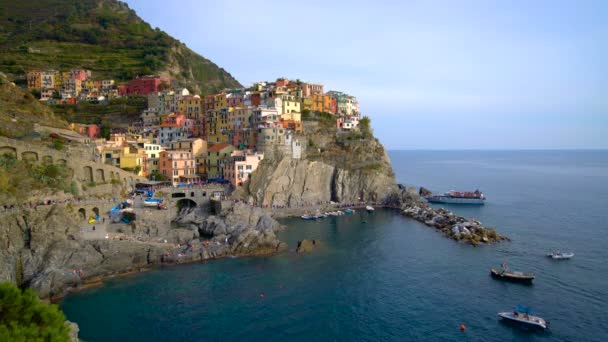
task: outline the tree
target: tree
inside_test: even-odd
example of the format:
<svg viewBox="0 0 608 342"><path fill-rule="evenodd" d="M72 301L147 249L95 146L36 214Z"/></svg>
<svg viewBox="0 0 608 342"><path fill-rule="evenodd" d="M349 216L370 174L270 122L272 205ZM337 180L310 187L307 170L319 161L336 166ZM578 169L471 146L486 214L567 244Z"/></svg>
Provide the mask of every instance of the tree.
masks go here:
<svg viewBox="0 0 608 342"><path fill-rule="evenodd" d="M371 127L371 120L368 116L364 116L359 122L360 129L363 131L369 131Z"/></svg>
<svg viewBox="0 0 608 342"><path fill-rule="evenodd" d="M70 341L69 327L65 324L65 316L56 305L48 305L41 302L33 291L29 289L22 291L10 283L0 283L0 341Z"/></svg>

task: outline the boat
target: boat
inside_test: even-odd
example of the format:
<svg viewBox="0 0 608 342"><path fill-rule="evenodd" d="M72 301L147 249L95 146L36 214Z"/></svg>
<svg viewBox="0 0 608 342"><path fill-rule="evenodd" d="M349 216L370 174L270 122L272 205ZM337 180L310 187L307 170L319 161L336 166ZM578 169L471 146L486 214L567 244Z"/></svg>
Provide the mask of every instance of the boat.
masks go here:
<svg viewBox="0 0 608 342"><path fill-rule="evenodd" d="M565 252L555 251L550 253L549 252L546 256L556 260L560 260L571 259L574 255L574 253L570 252Z"/></svg>
<svg viewBox="0 0 608 342"><path fill-rule="evenodd" d="M548 329L549 325L549 322L542 318L538 316L531 315L531 309L519 306L513 311L503 312L499 312L498 315L501 318L506 321L515 323L520 324L524 326L531 327L535 328Z"/></svg>
<svg viewBox="0 0 608 342"><path fill-rule="evenodd" d="M316 220L317 218L316 216L308 215L303 215L300 217L304 220Z"/></svg>
<svg viewBox="0 0 608 342"><path fill-rule="evenodd" d="M535 279L535 276L531 274L526 274L521 272L515 271L510 271L508 268L506 263L501 264L501 269L496 269L492 268L490 273L494 278L507 281L524 283L528 284L532 284L533 279Z"/></svg>
<svg viewBox="0 0 608 342"><path fill-rule="evenodd" d="M149 207L156 207L160 204L163 203L163 199L161 198L146 198L143 203L144 206Z"/></svg>
<svg viewBox="0 0 608 342"><path fill-rule="evenodd" d="M470 204L483 205L486 198L484 194L478 190L476 190L473 192L461 192L453 190L442 194L432 194L424 197L428 202L433 203L463 204Z"/></svg>
<svg viewBox="0 0 608 342"><path fill-rule="evenodd" d="M349 214L353 214L355 211L351 209L346 209L345 208L344 213Z"/></svg>
<svg viewBox="0 0 608 342"><path fill-rule="evenodd" d="M375 209L371 206L367 205L369 206L366 206L366 210L369 212L373 212Z"/></svg>

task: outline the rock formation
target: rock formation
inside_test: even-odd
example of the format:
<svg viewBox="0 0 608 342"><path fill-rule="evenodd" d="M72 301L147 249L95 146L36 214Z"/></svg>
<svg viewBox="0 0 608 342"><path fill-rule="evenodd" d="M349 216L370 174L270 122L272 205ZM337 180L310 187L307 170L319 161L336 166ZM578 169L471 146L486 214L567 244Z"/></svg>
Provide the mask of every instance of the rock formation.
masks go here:
<svg viewBox="0 0 608 342"><path fill-rule="evenodd" d="M248 188L249 193L257 205L297 208L333 201L342 203L369 202L384 204L389 196L398 190L388 155L380 143L372 137L355 141L340 137L334 137L337 133L333 131L328 132L322 139L312 132L302 138L314 136L318 145L314 148L309 146L306 159L294 159L289 156L264 159L253 175ZM319 146L319 141L324 141L323 145Z"/></svg>
<svg viewBox="0 0 608 342"><path fill-rule="evenodd" d="M489 243L509 239L498 234L494 228L489 227L485 227L478 221L458 216L451 212L443 208L433 208L421 199L413 188L402 188L401 197L401 213L418 221L423 223L428 226L433 227L439 230L446 236L458 241L468 242L472 245L477 245L481 243Z"/></svg>
<svg viewBox="0 0 608 342"><path fill-rule="evenodd" d="M66 288L81 285L120 273L135 271L157 264L197 261L233 255L255 255L275 253L286 249L286 245L277 239L275 233L281 226L259 208L250 207L244 204L236 204L230 209L220 215L209 215L201 208L185 212L176 221L181 227L172 227L168 217L163 220L158 212L150 212L151 218L147 219L141 215L142 219L132 223L111 225L115 229L124 232L112 234L121 238L89 240L82 239L79 229L78 213L65 205L40 206L36 210L24 209L3 213L0 238L0 281L9 281L23 287L30 287L37 291L41 298L61 296Z"/></svg>
<svg viewBox="0 0 608 342"><path fill-rule="evenodd" d="M302 254L311 252L318 248L319 244L319 242L315 240L308 240L304 240L298 241L298 246L297 244L296 252Z"/></svg>

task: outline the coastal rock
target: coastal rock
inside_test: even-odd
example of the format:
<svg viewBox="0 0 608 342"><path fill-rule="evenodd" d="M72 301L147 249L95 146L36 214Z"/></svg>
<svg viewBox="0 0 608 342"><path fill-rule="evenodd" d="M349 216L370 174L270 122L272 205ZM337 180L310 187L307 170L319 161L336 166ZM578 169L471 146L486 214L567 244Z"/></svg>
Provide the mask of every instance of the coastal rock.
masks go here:
<svg viewBox="0 0 608 342"><path fill-rule="evenodd" d="M388 156L380 143L374 139L341 145L324 134L314 138L326 137L323 149L319 148L317 153L307 159L293 159L289 156L273 158L265 158L254 173L248 188L250 194L242 194L243 199L248 199L250 195L258 205L279 208L304 208L314 206L318 204L334 202L340 203L373 202L383 204L400 201L394 195L398 194L398 190ZM317 144L321 140L316 139Z"/></svg>
<svg viewBox="0 0 608 342"><path fill-rule="evenodd" d="M296 252L301 254L305 253L309 253L313 251L318 248L318 241L314 240L300 240L302 241L298 241L298 246L297 244Z"/></svg>
<svg viewBox="0 0 608 342"><path fill-rule="evenodd" d="M400 187L401 191L401 213L418 221L423 223L428 226L433 227L439 230L445 235L459 241L466 241L473 245L481 243L489 243L509 239L496 233L495 229L489 227L485 227L478 221L458 216L451 212L443 208L432 208L410 189L404 187Z"/></svg>
<svg viewBox="0 0 608 342"><path fill-rule="evenodd" d="M66 321L66 324L70 330L70 334L69 332L70 338L70 342L78 342L80 341L78 337L79 329L79 327L77 323L69 321Z"/></svg>

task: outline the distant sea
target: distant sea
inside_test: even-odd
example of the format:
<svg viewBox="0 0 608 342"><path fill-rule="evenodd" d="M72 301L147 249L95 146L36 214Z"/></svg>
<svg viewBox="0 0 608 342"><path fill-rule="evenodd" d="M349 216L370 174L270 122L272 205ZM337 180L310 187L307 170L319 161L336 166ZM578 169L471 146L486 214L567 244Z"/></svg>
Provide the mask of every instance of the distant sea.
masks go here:
<svg viewBox="0 0 608 342"><path fill-rule="evenodd" d="M162 268L147 273L110 281L105 286L69 295L61 305L68 318L80 325L80 338L86 341L454 341L608 341L608 151L391 151L390 155L398 182L413 186L423 186L436 192L481 189L488 197L486 206L448 206L457 214L477 218L513 240L509 242L475 248L447 239L433 229L401 216L395 210L378 210L372 214L364 212L314 222L291 219L281 222L289 227L279 235L293 250L298 240L304 238L320 240L321 249L309 255L284 254L271 257L222 259L205 263ZM552 323L548 332L530 332L500 322L495 313L512 308L523 304ZM505 260L513 269L534 273L537 277L532 286L499 282L489 277L489 269L500 265ZM554 261L544 256L551 248L572 251L577 255L570 261ZM466 332L459 331L459 324L466 324Z"/></svg>

